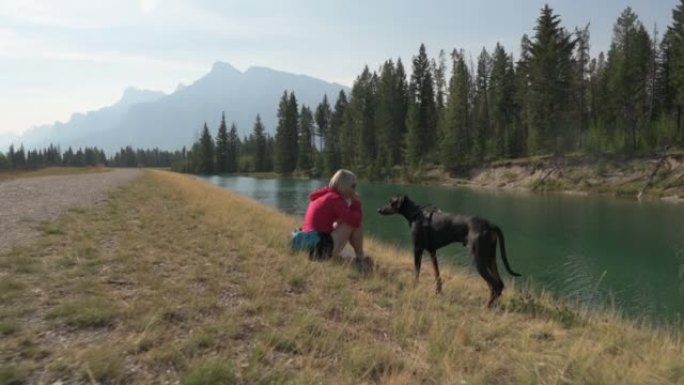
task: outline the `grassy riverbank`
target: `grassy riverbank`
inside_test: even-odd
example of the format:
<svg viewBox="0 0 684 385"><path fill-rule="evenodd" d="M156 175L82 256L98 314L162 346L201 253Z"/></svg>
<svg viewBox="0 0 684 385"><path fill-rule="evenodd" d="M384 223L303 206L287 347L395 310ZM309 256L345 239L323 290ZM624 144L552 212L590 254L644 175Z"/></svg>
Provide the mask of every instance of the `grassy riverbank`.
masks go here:
<svg viewBox="0 0 684 385"><path fill-rule="evenodd" d="M452 267L444 267L444 295L434 296L431 269L425 269L419 286L413 288L411 259L406 250L396 250L380 242L369 241L368 250L380 266L376 274L365 278L343 264L309 262L304 255L289 255L286 240L299 220L184 175L149 170L142 179L112 195L107 203L92 208L74 210L55 222L42 225L43 238L0 257L0 383L94 383L137 384L160 383L209 384L327 383L452 384L684 384L684 342L681 330L654 330L625 321L614 314L578 312L550 298L508 287L497 309L484 309L487 291L484 281Z"/></svg>

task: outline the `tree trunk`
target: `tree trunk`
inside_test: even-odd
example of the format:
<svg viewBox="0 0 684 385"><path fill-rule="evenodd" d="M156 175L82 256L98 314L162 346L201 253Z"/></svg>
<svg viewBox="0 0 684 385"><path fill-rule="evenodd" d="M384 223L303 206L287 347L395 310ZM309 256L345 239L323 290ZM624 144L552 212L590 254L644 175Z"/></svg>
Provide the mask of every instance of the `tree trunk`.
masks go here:
<svg viewBox="0 0 684 385"><path fill-rule="evenodd" d="M667 158L667 153L670 146L665 146L662 154L654 169L650 175L646 183L642 188L636 197L640 200L645 192L647 188L651 187L653 183L653 180L661 166L662 166Z"/></svg>
<svg viewBox="0 0 684 385"><path fill-rule="evenodd" d="M681 105L677 105L677 129L679 132L679 137L680 145L684 140L684 127L682 127L682 110Z"/></svg>

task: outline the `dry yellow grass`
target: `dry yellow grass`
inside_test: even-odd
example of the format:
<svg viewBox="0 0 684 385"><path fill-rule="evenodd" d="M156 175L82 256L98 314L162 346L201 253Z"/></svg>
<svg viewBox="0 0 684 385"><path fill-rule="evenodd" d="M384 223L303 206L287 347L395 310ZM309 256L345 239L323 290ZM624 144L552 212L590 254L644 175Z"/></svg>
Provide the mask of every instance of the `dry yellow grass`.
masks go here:
<svg viewBox="0 0 684 385"><path fill-rule="evenodd" d="M39 242L0 256L0 363L0 383L88 383L135 384L162 383L207 384L375 384L684 384L684 344L680 330L655 330L631 324L610 313L579 313L547 297L509 287L496 310L484 309L487 291L482 281L451 267L444 268L444 294L436 297L428 269L418 287L413 287L409 253L370 239L367 249L380 266L376 273L366 278L343 264L310 262L304 255L290 255L287 243L289 233L299 220L185 175L152 171L135 183L113 194L106 205L70 213L55 223Z"/></svg>
<svg viewBox="0 0 684 385"><path fill-rule="evenodd" d="M58 175L64 175L79 174L97 172L102 172L111 171L111 168L103 167L49 167L33 170L22 170L0 171L0 182L14 179L32 177L36 177Z"/></svg>

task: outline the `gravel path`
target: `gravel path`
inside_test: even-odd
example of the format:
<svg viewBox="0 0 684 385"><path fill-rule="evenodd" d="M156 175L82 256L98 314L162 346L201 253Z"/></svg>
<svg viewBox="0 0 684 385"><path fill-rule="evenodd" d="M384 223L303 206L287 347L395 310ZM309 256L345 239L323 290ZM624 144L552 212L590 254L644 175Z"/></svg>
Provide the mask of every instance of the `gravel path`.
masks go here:
<svg viewBox="0 0 684 385"><path fill-rule="evenodd" d="M41 233L34 228L37 222L55 219L68 208L92 204L106 200L109 192L114 188L125 184L142 175L142 171L135 169L118 169L112 171L87 174L64 175L17 179L0 183L0 254L9 251L13 246L24 243L36 238Z"/></svg>

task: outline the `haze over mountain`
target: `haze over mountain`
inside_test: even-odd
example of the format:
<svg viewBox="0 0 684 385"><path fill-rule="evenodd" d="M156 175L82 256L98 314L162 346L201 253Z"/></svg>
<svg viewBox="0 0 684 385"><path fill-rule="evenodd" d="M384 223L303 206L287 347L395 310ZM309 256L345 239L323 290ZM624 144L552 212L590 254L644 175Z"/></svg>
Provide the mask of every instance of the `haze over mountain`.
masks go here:
<svg viewBox="0 0 684 385"><path fill-rule="evenodd" d="M108 151L115 151L126 145L145 148L179 149L183 146L189 146L197 137L206 120L211 132L215 136L223 111L226 116L227 124L236 123L240 136L248 135L252 130L256 115L260 114L267 131L273 135L276 127L278 102L284 91L294 91L301 108L302 104L315 108L326 93L333 104L340 90L348 91L347 87L306 76L293 74L262 67L252 67L243 73L227 63L216 62L208 74L189 85L179 85L173 93L167 95L161 92L128 88L117 103L95 111L73 114L68 122L34 127L18 138L11 138L16 145L22 143L27 148L45 147L51 143L63 147L97 146Z"/></svg>

